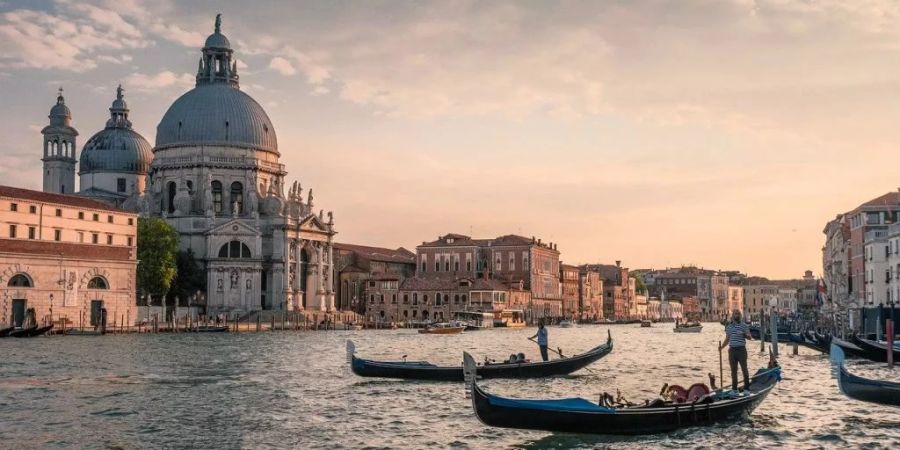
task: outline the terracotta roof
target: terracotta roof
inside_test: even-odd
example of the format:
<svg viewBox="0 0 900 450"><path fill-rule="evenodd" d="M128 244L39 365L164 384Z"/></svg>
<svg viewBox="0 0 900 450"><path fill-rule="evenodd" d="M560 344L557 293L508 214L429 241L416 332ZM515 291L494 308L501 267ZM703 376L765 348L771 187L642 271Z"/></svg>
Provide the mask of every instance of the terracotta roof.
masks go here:
<svg viewBox="0 0 900 450"><path fill-rule="evenodd" d="M16 254L61 256L65 258L88 259L132 260L132 247L112 246L61 242L20 239L0 239L0 254Z"/></svg>
<svg viewBox="0 0 900 450"><path fill-rule="evenodd" d="M549 249L549 244L543 242L539 244L534 238L529 238L513 234L500 236L495 238L483 239L474 239L469 236L455 233L450 233L440 237L436 240L428 242L423 242L419 247L464 247L468 246L485 247L532 245L538 246ZM454 242L446 242L451 238Z"/></svg>
<svg viewBox="0 0 900 450"><path fill-rule="evenodd" d="M33 190L0 185L0 196L32 201L56 204L81 208L111 211L119 213L135 214L125 210L113 207L103 202L75 195L50 193Z"/></svg>
<svg viewBox="0 0 900 450"><path fill-rule="evenodd" d="M401 247L397 249L392 249L351 244L341 243L334 243L334 248L338 250L343 250L355 252L368 259L379 261L409 263L415 264L415 253Z"/></svg>

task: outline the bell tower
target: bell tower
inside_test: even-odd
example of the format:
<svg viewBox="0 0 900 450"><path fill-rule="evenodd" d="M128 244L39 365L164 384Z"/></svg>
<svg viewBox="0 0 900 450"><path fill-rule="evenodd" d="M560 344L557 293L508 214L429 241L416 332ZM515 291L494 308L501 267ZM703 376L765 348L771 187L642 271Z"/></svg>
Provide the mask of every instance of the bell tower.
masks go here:
<svg viewBox="0 0 900 450"><path fill-rule="evenodd" d="M51 108L49 116L50 124L41 130L43 137L43 191L47 192L67 194L75 193L76 144L77 130L71 126L72 117L69 109L65 104L62 87L60 87L56 104Z"/></svg>

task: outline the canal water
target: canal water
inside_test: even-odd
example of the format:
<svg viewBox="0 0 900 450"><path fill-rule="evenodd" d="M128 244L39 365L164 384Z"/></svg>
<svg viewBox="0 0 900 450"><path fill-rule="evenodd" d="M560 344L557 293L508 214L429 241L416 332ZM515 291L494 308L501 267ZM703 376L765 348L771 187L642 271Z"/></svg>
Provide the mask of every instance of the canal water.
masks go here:
<svg viewBox="0 0 900 450"><path fill-rule="evenodd" d="M740 423L641 437L618 437L557 434L486 427L475 418L461 383L438 383L358 378L347 370L345 340L354 339L359 355L374 358L426 359L435 363L458 364L464 349L480 360L486 355L500 360L517 351L537 359L538 349L526 339L533 329L495 329L449 336L419 335L415 330L198 334L123 335L99 337L50 337L0 340L0 448L457 448L461 449L626 448L900 448L900 409L852 401L839 394L826 357L802 347L798 356L791 356L789 347L781 346L784 380L748 421ZM595 400L600 392L619 390L632 401L653 397L664 382L686 385L707 381L707 372L719 373L717 342L722 336L722 325L708 323L701 334L674 334L671 324L655 324L652 329L631 325L548 328L552 347L560 346L566 354L581 352L603 341L610 329L616 344L612 354L573 376L534 380L487 380L488 391L509 396L546 398L580 396ZM758 354L758 342L751 342L750 367L764 367L768 357ZM855 373L897 377L886 370L852 364Z"/></svg>

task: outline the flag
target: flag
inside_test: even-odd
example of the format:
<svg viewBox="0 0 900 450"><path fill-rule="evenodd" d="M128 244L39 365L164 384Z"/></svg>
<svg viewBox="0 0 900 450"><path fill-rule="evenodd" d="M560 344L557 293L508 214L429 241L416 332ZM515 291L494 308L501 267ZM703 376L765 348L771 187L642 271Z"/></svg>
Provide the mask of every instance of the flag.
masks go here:
<svg viewBox="0 0 900 450"><path fill-rule="evenodd" d="M826 292L826 288L823 280L820 278L817 282L817 287L816 302L817 306L822 306L825 302Z"/></svg>

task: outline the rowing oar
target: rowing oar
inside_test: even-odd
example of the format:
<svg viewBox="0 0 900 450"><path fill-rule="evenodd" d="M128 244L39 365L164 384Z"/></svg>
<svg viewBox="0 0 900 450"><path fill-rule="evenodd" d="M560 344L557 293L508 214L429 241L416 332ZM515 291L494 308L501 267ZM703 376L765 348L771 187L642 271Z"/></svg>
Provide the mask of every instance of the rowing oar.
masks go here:
<svg viewBox="0 0 900 450"><path fill-rule="evenodd" d="M724 385L725 387L724 380L723 364L722 347L722 341L719 341L718 344L719 359L720 373L720 390L724 392Z"/></svg>
<svg viewBox="0 0 900 450"><path fill-rule="evenodd" d="M558 351L548 347L548 350L558 355L561 359L565 359L565 357L562 353ZM588 367L583 368L591 373L596 375L596 372L595 372ZM526 338L531 341L536 343L536 342L532 337Z"/></svg>

